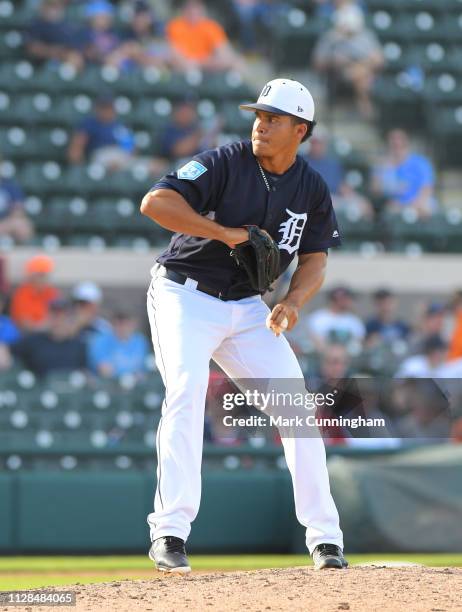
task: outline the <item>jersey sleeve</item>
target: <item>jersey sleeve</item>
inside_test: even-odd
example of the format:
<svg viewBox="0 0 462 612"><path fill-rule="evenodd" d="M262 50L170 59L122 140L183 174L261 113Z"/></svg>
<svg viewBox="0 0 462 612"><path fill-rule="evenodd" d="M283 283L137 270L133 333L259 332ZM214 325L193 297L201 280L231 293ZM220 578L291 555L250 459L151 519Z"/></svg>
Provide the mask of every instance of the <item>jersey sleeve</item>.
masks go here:
<svg viewBox="0 0 462 612"><path fill-rule="evenodd" d="M175 171L163 177L152 187L151 191L159 189L172 189L180 194L196 212L203 213L215 210L219 196L225 181L225 174L224 159L218 148L198 155Z"/></svg>
<svg viewBox="0 0 462 612"><path fill-rule="evenodd" d="M330 194L327 186L324 180L318 174L317 187L317 194L313 209L308 214L307 222L303 232L298 252L300 254L324 251L329 248L341 245L341 241L337 221Z"/></svg>

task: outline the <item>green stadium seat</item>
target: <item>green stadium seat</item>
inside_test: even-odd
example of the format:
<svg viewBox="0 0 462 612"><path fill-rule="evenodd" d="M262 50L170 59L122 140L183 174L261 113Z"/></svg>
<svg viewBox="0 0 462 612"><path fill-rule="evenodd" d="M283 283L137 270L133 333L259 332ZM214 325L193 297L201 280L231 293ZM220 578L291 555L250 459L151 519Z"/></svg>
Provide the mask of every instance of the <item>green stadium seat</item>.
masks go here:
<svg viewBox="0 0 462 612"><path fill-rule="evenodd" d="M452 14L445 14L442 18L441 23L441 27L444 33L446 43L450 42L456 45L460 46L460 42L462 37L462 5L459 5L459 12Z"/></svg>
<svg viewBox="0 0 462 612"><path fill-rule="evenodd" d="M398 123L406 126L410 129L421 128L424 120L424 116L422 94L420 87L416 89L412 87L412 83L408 76L404 73L390 76L381 76L375 82L373 88L373 97L379 112L379 119L377 123L380 129L384 132L393 127Z"/></svg>
<svg viewBox="0 0 462 612"><path fill-rule="evenodd" d="M431 134L436 157L440 165L458 167L462 158L462 100L459 105L447 107L439 106L437 110L432 106L427 108L428 126L429 134ZM435 111L437 113L438 121L434 121Z"/></svg>
<svg viewBox="0 0 462 612"><path fill-rule="evenodd" d="M35 11L32 6L27 3L21 3L17 1L7 0L0 0L0 30L15 28L21 29L26 27L35 14Z"/></svg>
<svg viewBox="0 0 462 612"><path fill-rule="evenodd" d="M443 72L443 73L429 77L426 81L423 91L423 96L426 102L431 105L452 104L462 103L462 75L449 72Z"/></svg>
<svg viewBox="0 0 462 612"><path fill-rule="evenodd" d="M32 64L26 60L20 60L22 61L6 62L2 62L0 66L0 89L16 93L27 91L34 91L36 87L35 77L36 75L36 70Z"/></svg>
<svg viewBox="0 0 462 612"><path fill-rule="evenodd" d="M37 91L15 97L14 106L17 120L26 125L48 124L54 120L56 108L56 100L45 90L37 90Z"/></svg>
<svg viewBox="0 0 462 612"><path fill-rule="evenodd" d="M349 214L345 214L345 212L338 210L336 213L338 224L346 246L353 244L358 244L364 241L372 241L380 239L380 232L378 232L378 228L371 222Z"/></svg>
<svg viewBox="0 0 462 612"><path fill-rule="evenodd" d="M80 94L73 96L67 96L58 100L53 110L52 123L55 125L63 125L69 128L75 127L79 121L91 113L92 109L92 98L85 94Z"/></svg>
<svg viewBox="0 0 462 612"><path fill-rule="evenodd" d="M148 99L142 97L135 105L133 111L130 117L131 122L137 127L141 127L150 130L162 129L165 124L170 120L172 111L172 103L168 98L163 97Z"/></svg>
<svg viewBox="0 0 462 612"><path fill-rule="evenodd" d="M224 130L229 133L240 135L249 135L254 118L254 114L239 109L238 104L233 102L224 104L222 111L224 122Z"/></svg>
<svg viewBox="0 0 462 612"><path fill-rule="evenodd" d="M58 161L62 161L66 158L66 153L69 143L70 137L67 131L59 127L37 130L33 134L34 142L37 148L40 158L44 158Z"/></svg>
<svg viewBox="0 0 462 612"><path fill-rule="evenodd" d="M16 30L11 30L1 31L0 29L0 58L10 60L19 58L23 52L23 37L20 31Z"/></svg>
<svg viewBox="0 0 462 612"><path fill-rule="evenodd" d="M84 71L78 72L67 66L63 66L56 72L43 73L43 79L48 78L52 81L53 89L58 91L67 96L84 94L94 97L106 89L112 90L112 87L106 87L102 81L100 68L93 66L87 66Z"/></svg>
<svg viewBox="0 0 462 612"><path fill-rule="evenodd" d="M197 88L198 93L201 98L207 98L220 103L224 100L236 100L240 102L245 99L252 99L256 96L254 90L249 87L238 73L234 71L229 71L224 73L219 73L207 75L199 84Z"/></svg>
<svg viewBox="0 0 462 612"><path fill-rule="evenodd" d="M63 169L56 161L46 161L42 163L26 163L19 173L18 179L23 188L28 194L41 196L59 193L62 187Z"/></svg>
<svg viewBox="0 0 462 612"><path fill-rule="evenodd" d="M329 22L324 19L307 18L306 14L302 11L298 9L292 9L287 12L286 18L281 20L275 25L272 35L273 40L272 49L273 54L272 59L277 69L288 68L305 68L309 66L311 54L316 43L319 37L329 26Z"/></svg>
<svg viewBox="0 0 462 612"><path fill-rule="evenodd" d="M462 221L461 217L456 224L442 212L434 215L430 218L425 220L420 220L416 219L412 211L404 211L400 214L390 213L384 215L384 223L386 223L388 233L391 238L393 248L400 249L411 243L419 245L425 252L444 252L453 251L454 247L460 251L460 233L462 226Z"/></svg>
<svg viewBox="0 0 462 612"><path fill-rule="evenodd" d="M36 154L37 150L37 146L29 132L18 126L12 126L12 127L0 129L0 149L4 158L14 161L25 159L28 159Z"/></svg>
<svg viewBox="0 0 462 612"><path fill-rule="evenodd" d="M370 12L379 10L391 12L397 12L406 8L406 0L367 0L367 7Z"/></svg>

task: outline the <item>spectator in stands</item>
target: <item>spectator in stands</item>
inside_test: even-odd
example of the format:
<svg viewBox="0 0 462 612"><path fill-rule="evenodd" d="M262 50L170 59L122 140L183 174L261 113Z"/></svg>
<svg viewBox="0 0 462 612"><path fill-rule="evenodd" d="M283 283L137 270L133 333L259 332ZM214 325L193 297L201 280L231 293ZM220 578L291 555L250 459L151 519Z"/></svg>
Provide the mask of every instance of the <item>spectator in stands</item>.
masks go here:
<svg viewBox="0 0 462 612"><path fill-rule="evenodd" d="M39 6L39 14L31 23L27 31L26 48L30 58L37 61L44 62L50 61L60 63L67 63L73 65L78 71L85 65L83 51L86 39L83 29L73 24L67 19L65 14L66 4L65 0L42 0Z"/></svg>
<svg viewBox="0 0 462 612"><path fill-rule="evenodd" d="M27 242L32 238L33 232L33 227L23 208L24 195L21 189L13 180L3 178L0 174L0 236L9 236L19 243Z"/></svg>
<svg viewBox="0 0 462 612"><path fill-rule="evenodd" d="M13 344L19 340L21 336L21 332L9 316L5 313L7 300L7 296L0 293L0 344L5 345L9 345Z"/></svg>
<svg viewBox="0 0 462 612"><path fill-rule="evenodd" d="M129 67L132 54L132 46L129 40L124 39L114 28L114 15L115 11L113 5L106 0L92 0L87 4L85 12L88 22L89 31L88 34L88 43L85 50L85 56L88 61L97 64L112 66L121 69Z"/></svg>
<svg viewBox="0 0 462 612"><path fill-rule="evenodd" d="M410 332L410 328L408 324L401 320L396 318L397 299L395 294L387 288L380 288L373 294L374 314L366 323L367 344L370 345L382 342L388 344L392 343L397 340L405 340L408 336Z"/></svg>
<svg viewBox="0 0 462 612"><path fill-rule="evenodd" d="M372 189L376 195L385 199L387 210L394 212L399 212L403 210L414 210L417 216L423 218L431 216L436 210L437 206L434 196L434 174L431 162L424 156L413 151L410 142L408 135L404 130L394 129L389 132L387 137L388 151L386 157L376 165L373 171Z"/></svg>
<svg viewBox="0 0 462 612"><path fill-rule="evenodd" d="M396 434L403 439L416 439L421 443L446 441L450 435L451 421L451 413L449 399L442 391L437 381L431 380L438 377L438 359L437 354L439 350L436 346L442 341L435 338L433 352L429 346L428 350L431 355L414 374L413 366L401 377L407 380L396 381L400 387L401 401L404 406L404 410L400 410L396 404L392 407L399 410L394 414L393 423Z"/></svg>
<svg viewBox="0 0 462 612"><path fill-rule="evenodd" d="M327 344L333 342L346 344L351 341L362 342L365 336L365 328L363 323L359 317L353 312L354 306L353 300L354 296L353 292L349 288L342 286L337 286L329 291L327 307L317 310L308 316L305 323L305 327L308 333L318 350L323 350Z"/></svg>
<svg viewBox="0 0 462 612"><path fill-rule="evenodd" d="M373 394L366 395L359 388L355 379L350 378L352 373L351 366L351 358L345 344L333 342L325 345L321 352L320 358L319 379L314 378L316 392L323 393L325 397L334 393L335 399L333 404L326 402L318 407L315 415L319 418L329 418L334 419L341 416L350 418L372 416L375 411L375 404ZM369 429L361 428L349 431L346 427L334 424L335 422L321 427L322 435L327 445L351 443L351 436L360 437L364 436L369 437L372 433ZM314 383L310 380L310 386Z"/></svg>
<svg viewBox="0 0 462 612"><path fill-rule="evenodd" d="M126 311L117 311L113 317L113 332L95 335L91 340L89 347L89 355L91 367L95 372L104 377L118 377L128 374L140 377L146 373L146 359L149 353L149 346L146 337L136 330L137 326L136 319Z"/></svg>
<svg viewBox="0 0 462 612"><path fill-rule="evenodd" d="M10 346L19 341L21 334L19 330L8 315L5 314L5 307L7 300L7 296L0 293L0 371L9 369L12 364L12 358L10 352Z"/></svg>
<svg viewBox="0 0 462 612"><path fill-rule="evenodd" d="M215 123L207 131L201 124L198 118L196 104L194 100L190 98L186 98L176 103L173 111L171 123L167 125L162 136L161 143L162 155L171 160L178 160L182 158L189 158L202 151L216 146L216 138L221 125L220 119L215 119Z"/></svg>
<svg viewBox="0 0 462 612"><path fill-rule="evenodd" d="M421 353L409 357L404 360L399 367L395 376L398 378L428 378L437 377L439 370L447 360L447 354L448 346L441 336L436 334L427 337L423 343Z"/></svg>
<svg viewBox="0 0 462 612"><path fill-rule="evenodd" d="M4 256L0 255L0 293L7 293L9 290L9 284L7 276L6 267L6 260Z"/></svg>
<svg viewBox="0 0 462 612"><path fill-rule="evenodd" d="M373 109L370 97L370 93L375 75L382 67L384 63L384 58L379 40L372 31L366 28L362 11L357 6L348 5L337 9L333 15L334 27L321 36L315 47L313 59L315 69L326 74L332 78L333 83L342 83L352 87L356 98L359 110L364 117L369 118L373 115Z"/></svg>
<svg viewBox="0 0 462 612"><path fill-rule="evenodd" d="M131 7L132 15L129 28L127 35L127 48L132 61L141 66L155 66L161 68L168 67L172 62L172 56L170 48L163 34L163 24L158 21L149 3L143 0L139 0Z"/></svg>
<svg viewBox="0 0 462 612"><path fill-rule="evenodd" d="M451 305L453 316L453 328L451 333L449 350L448 355L449 360L462 359L462 290L458 290L454 295L451 301Z"/></svg>
<svg viewBox="0 0 462 612"><path fill-rule="evenodd" d="M85 281L78 284L72 289L72 298L74 306L74 334L79 335L88 343L95 335L111 333L113 328L108 321L100 316L99 312L103 299L103 295L99 286L92 282Z"/></svg>
<svg viewBox="0 0 462 612"><path fill-rule="evenodd" d="M182 4L182 10L179 16L169 21L166 28L167 38L173 51L175 64L178 69L185 70L196 68L213 71L219 71L233 68L241 71L243 67L242 61L231 47L225 32L219 23L209 18L204 5L200 0L185 0Z"/></svg>
<svg viewBox="0 0 462 612"><path fill-rule="evenodd" d="M246 52L255 53L258 48L256 35L259 28L263 28L270 37L272 25L276 22L279 15L282 15L283 11L287 9L287 3L274 0L231 0L231 3L234 15L239 25L239 38L242 49Z"/></svg>
<svg viewBox="0 0 462 612"><path fill-rule="evenodd" d="M342 379L346 379L350 374L351 358L344 344L332 342L325 345L322 350L320 356L320 364L319 371L321 379L326 382L331 383Z"/></svg>
<svg viewBox="0 0 462 612"><path fill-rule="evenodd" d="M25 271L26 277L24 283L20 284L13 293L11 302L10 311L12 319L19 328L27 332L45 329L48 319L49 306L51 302L59 297L59 291L50 282L49 277L54 268L54 263L52 259L45 255L38 255L33 257L26 262Z"/></svg>
<svg viewBox="0 0 462 612"><path fill-rule="evenodd" d="M447 308L442 302L429 302L424 308L417 328L410 338L409 345L409 349L411 353L421 353L427 339L433 337L438 336L443 337L446 341L446 324Z"/></svg>
<svg viewBox="0 0 462 612"><path fill-rule="evenodd" d="M99 97L96 102L94 114L83 119L78 125L70 141L68 152L68 158L71 164L81 164L87 161L101 164L112 171L123 169L133 163L134 150L135 146L133 135L130 130L117 119L112 96L105 94Z"/></svg>
<svg viewBox="0 0 462 612"><path fill-rule="evenodd" d="M329 137L326 129L322 126L317 125L315 130L309 141L309 151L306 158L312 168L321 174L328 186L330 191L335 209L353 213L362 218L372 219L374 211L370 202L363 196L350 187L345 180L345 172L341 162L336 156L329 151Z"/></svg>
<svg viewBox="0 0 462 612"><path fill-rule="evenodd" d="M44 376L54 371L61 370L82 370L87 368L87 361L86 348L83 340L74 336L70 302L63 299L57 299L50 303L47 325L47 331L36 332L27 335L11 347L14 356L20 359L24 366L38 376Z"/></svg>
<svg viewBox="0 0 462 612"><path fill-rule="evenodd" d="M316 15L322 17L326 18L330 18L334 15L335 11L346 6L357 6L363 10L367 7L364 6L364 1L358 0L314 0L314 4L316 5Z"/></svg>

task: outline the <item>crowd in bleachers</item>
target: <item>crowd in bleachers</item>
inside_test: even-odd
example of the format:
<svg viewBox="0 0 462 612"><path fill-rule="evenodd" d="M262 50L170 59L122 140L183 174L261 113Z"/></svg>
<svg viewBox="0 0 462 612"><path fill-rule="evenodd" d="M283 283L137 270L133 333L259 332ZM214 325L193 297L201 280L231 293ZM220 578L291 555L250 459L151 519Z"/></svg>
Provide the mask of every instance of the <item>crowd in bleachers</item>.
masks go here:
<svg viewBox="0 0 462 612"><path fill-rule="evenodd" d="M419 303L416 311L407 310L407 316L398 316L399 297L386 288L380 288L372 295L369 311L361 316L357 313L355 293L346 286L337 286L326 292L326 306L305 312L288 338L300 362L310 389L327 384L343 385L357 377L373 379L375 385L387 385L393 380L405 383L402 389L379 402L377 394L376 413L385 412L394 424L398 409L400 419L406 417L404 433L395 432L396 436L450 437L451 433L451 410L446 404L443 428L439 412L413 430L410 424L412 406L420 410L429 390L423 387L409 387L409 379L421 380L428 384L445 380L462 380L462 292L458 291L446 302ZM23 280L8 294L2 294L0 324L0 377L17 368L31 372L38 380L47 381L55 375L65 376L80 371L93 385L106 380L116 382L129 378L132 386L148 384L151 378L160 376L152 370L153 359L149 340L138 328L137 316L119 307L105 318L107 309L101 288L91 282L80 282L66 295L53 282L54 261L47 255L39 254L29 259L25 266ZM224 430L221 424L222 411L211 398L209 407L206 433L209 440L217 442L242 442L242 432ZM227 384L220 373L213 371L211 381L214 389L217 382ZM462 393L458 385L452 388L452 401ZM337 431L333 437L336 443L348 437ZM421 397L421 404L415 404L415 397Z"/></svg>
<svg viewBox="0 0 462 612"><path fill-rule="evenodd" d="M73 0L0 0L0 46L5 59L0 69L0 245L6 249L14 244L87 246L101 249L104 245L146 248L164 243L168 235L138 214L139 201L155 178L200 151L249 134L249 116L238 111L238 103L256 96L255 76L264 64L274 76L301 68L325 94L317 106L323 119L301 151L328 182L344 239L344 249L379 248L460 252L461 211L445 208L436 196L435 164L413 139L413 129L431 135L436 163L460 165L461 96L460 92L462 15L458 0L238 0L166 2L159 0L89 0L81 3ZM53 260L42 254L28 261L21 284L10 292L0 285L0 369L5 375L19 366L41 379L56 372L82 370L93 380L118 380L126 375L141 383L152 376L149 340L138 330L135 316L121 309L103 317L104 300L100 287L83 281L66 296L52 283ZM343 379L352 375L430 378L460 378L462 354L462 298L458 292L449 302L421 304L422 313L409 312L403 319L396 316L398 297L383 287L373 295L368 318L355 313L355 296L346 286L331 291L325 308L305 315L289 337L309 378ZM383 148L374 155L353 149L350 142L337 136L329 113L345 93L351 97L349 111L383 136ZM220 441L219 425L210 416L206 430L209 440Z"/></svg>
<svg viewBox="0 0 462 612"><path fill-rule="evenodd" d="M448 207L436 198L435 167L427 151L437 155L437 163L458 163L457 145L459 92L454 29L444 44L441 23L447 19L439 4L445 4L457 24L462 21L452 0L425 3L346 0L312 0L308 2L281 0L222 0L213 3L194 0L165 3L154 0L120 1L24 0L18 4L3 0L0 12L0 36L6 60L0 74L0 243L5 249L15 244L87 246L130 246L145 248L167 237L137 215L139 200L156 177L200 151L249 134L252 117L237 110L238 103L257 94L260 67L273 74L301 69L317 89L318 111L329 128L319 125L303 152L329 183L349 249L459 251L457 236L462 219L459 209ZM343 137L338 137L329 113L346 92L362 118L384 136L382 151L358 151ZM425 154L411 136L417 126L420 137L430 133ZM107 202L115 202L116 216L107 223ZM429 216L437 220L442 232L430 231Z"/></svg>
<svg viewBox="0 0 462 612"><path fill-rule="evenodd" d="M118 308L111 313L109 321L101 316L100 310L104 296L97 284L84 281L76 285L69 296L64 295L53 283L51 276L54 266L53 260L48 255L36 255L26 262L24 280L14 289L9 297L2 296L2 310L6 310L0 321L0 369L8 370L15 361L38 377L44 377L57 371L88 371L97 377L118 378L129 375L136 379L141 378L147 374L147 360L150 350L146 337L138 331L136 318L128 311Z"/></svg>

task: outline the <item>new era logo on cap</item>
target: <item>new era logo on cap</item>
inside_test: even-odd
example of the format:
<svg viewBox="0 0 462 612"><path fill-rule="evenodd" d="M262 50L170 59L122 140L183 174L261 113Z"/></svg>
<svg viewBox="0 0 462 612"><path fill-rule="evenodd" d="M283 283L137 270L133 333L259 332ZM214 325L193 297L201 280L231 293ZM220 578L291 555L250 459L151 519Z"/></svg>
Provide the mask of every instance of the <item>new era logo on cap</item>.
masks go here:
<svg viewBox="0 0 462 612"><path fill-rule="evenodd" d="M335 238L339 237L339 232L336 230L335 230L332 235L333 238Z"/></svg>

